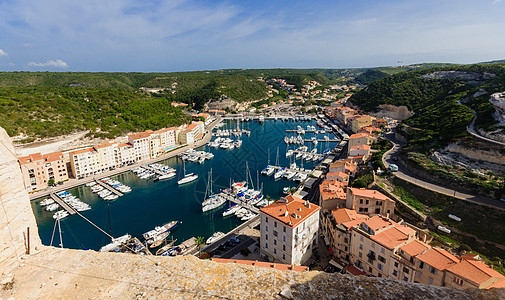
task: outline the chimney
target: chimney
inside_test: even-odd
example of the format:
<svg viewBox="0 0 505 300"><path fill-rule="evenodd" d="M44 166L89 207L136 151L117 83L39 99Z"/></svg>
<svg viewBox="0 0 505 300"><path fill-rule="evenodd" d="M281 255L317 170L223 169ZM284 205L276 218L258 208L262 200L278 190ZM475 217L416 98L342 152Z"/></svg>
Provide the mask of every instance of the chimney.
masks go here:
<svg viewBox="0 0 505 300"><path fill-rule="evenodd" d="M310 202L307 200L306 199L305 206L310 209Z"/></svg>

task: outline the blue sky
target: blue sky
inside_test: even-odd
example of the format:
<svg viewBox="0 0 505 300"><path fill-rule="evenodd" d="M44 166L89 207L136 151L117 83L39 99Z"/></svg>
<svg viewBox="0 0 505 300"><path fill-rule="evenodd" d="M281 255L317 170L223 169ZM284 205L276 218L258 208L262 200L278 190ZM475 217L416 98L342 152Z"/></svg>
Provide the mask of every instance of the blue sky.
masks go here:
<svg viewBox="0 0 505 300"><path fill-rule="evenodd" d="M0 0L0 70L51 71L138 71L142 72L199 70L229 68L334 68L394 65L401 61L405 64L428 62L470 63L505 58L505 0L433 0L373 1L357 0L349 1L245 0L241 1L191 0L44 0Z"/></svg>

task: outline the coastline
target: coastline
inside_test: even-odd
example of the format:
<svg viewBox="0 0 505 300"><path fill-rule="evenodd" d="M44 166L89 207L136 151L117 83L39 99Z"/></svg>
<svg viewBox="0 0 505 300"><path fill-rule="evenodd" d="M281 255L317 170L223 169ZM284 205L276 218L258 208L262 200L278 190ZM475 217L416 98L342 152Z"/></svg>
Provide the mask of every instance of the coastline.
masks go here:
<svg viewBox="0 0 505 300"><path fill-rule="evenodd" d="M71 179L56 187L49 187L48 189L29 194L30 201L32 201L42 197L48 196L49 194L58 192L79 186L95 180L123 173L135 168L141 165L155 163L175 156L191 148L197 148L205 145L212 139L212 131L216 125L220 122L222 118L218 116L216 120L207 127L203 138L199 141L191 145L181 145L167 153L155 158L138 162L134 164L117 169L105 172L98 175L88 177L81 179Z"/></svg>

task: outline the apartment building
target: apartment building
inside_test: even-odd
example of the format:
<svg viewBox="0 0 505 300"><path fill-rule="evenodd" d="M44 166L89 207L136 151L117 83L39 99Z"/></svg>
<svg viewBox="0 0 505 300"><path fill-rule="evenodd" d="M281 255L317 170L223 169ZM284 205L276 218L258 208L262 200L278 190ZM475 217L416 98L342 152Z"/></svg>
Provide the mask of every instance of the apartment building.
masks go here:
<svg viewBox="0 0 505 300"><path fill-rule="evenodd" d="M356 112L354 109L347 107L337 107L334 111L335 119L340 123L345 125L348 123L348 119L357 113Z"/></svg>
<svg viewBox="0 0 505 300"><path fill-rule="evenodd" d="M356 133L351 135L350 134L348 141L348 153L352 147L360 145L371 145L378 138L374 136L366 133Z"/></svg>
<svg viewBox="0 0 505 300"><path fill-rule="evenodd" d="M179 132L179 140L181 144L186 144L190 145L201 139L203 137L204 129L203 122L193 122L193 123L189 125Z"/></svg>
<svg viewBox="0 0 505 300"><path fill-rule="evenodd" d="M347 184L343 182L336 180L328 179L324 181L319 185L320 194L319 205L323 210L333 210L338 208L345 207L346 201L346 192Z"/></svg>
<svg viewBox="0 0 505 300"><path fill-rule="evenodd" d="M370 155L371 151L371 147L369 145L363 144L365 145L356 145L350 148L349 149L348 156L351 157L360 157L364 162Z"/></svg>
<svg viewBox="0 0 505 300"><path fill-rule="evenodd" d="M325 210L321 217L321 229L330 251L334 258L347 264L346 271L352 274L368 275L425 284L461 288L482 288L501 287L505 286L505 277L480 261L478 256L472 254L457 257L443 249L433 247L426 243L426 234L413 226L395 222L389 218L378 215L370 217L345 208L330 211Z"/></svg>
<svg viewBox="0 0 505 300"><path fill-rule="evenodd" d="M150 157L153 158L157 157L176 145L176 137L177 127L172 127L170 128L166 128L152 132L149 137L149 149Z"/></svg>
<svg viewBox="0 0 505 300"><path fill-rule="evenodd" d="M274 262L279 262L292 265L299 265L304 263L311 257L313 249L317 242L319 223L319 206L291 195L290 195L260 209L260 252Z"/></svg>
<svg viewBox="0 0 505 300"><path fill-rule="evenodd" d="M56 152L52 153L46 154L37 153L18 158L26 191L33 191L47 188L50 180L57 182L68 180L68 173L66 163L66 161L62 152Z"/></svg>
<svg viewBox="0 0 505 300"><path fill-rule="evenodd" d="M394 216L395 201L376 190L372 190L355 188L347 188L346 201L346 208L356 210L357 212L369 215L380 215L390 217Z"/></svg>
<svg viewBox="0 0 505 300"><path fill-rule="evenodd" d="M70 159L72 171L76 178L81 178L94 175L100 173L100 166L98 153L95 149L90 147L91 148L87 148L73 151L70 152Z"/></svg>
<svg viewBox="0 0 505 300"><path fill-rule="evenodd" d="M354 115L356 116L349 117L348 120L348 126L351 130L352 132L357 133L360 129L364 127L371 126L374 118L368 115Z"/></svg>
<svg viewBox="0 0 505 300"><path fill-rule="evenodd" d="M146 160L151 158L151 148L150 137L153 130L147 130L147 131L134 134L128 136L128 142L133 145L135 156L135 160L138 161Z"/></svg>

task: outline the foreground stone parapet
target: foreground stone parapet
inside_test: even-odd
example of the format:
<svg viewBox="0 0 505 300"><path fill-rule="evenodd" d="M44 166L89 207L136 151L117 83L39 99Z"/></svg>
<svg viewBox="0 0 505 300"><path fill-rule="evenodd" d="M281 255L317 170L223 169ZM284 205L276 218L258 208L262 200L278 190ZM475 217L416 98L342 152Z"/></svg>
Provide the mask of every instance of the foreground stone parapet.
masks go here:
<svg viewBox="0 0 505 300"><path fill-rule="evenodd" d="M208 299L279 299L281 291L288 297L295 299L505 299L505 290L472 290L466 291L439 287L405 283L399 281L325 273L316 271L306 272L286 271L229 263L225 264L189 257L158 257L62 249L45 246L42 251L28 258L21 267L14 271L12 281L7 288L0 289L0 298L29 299Z"/></svg>

